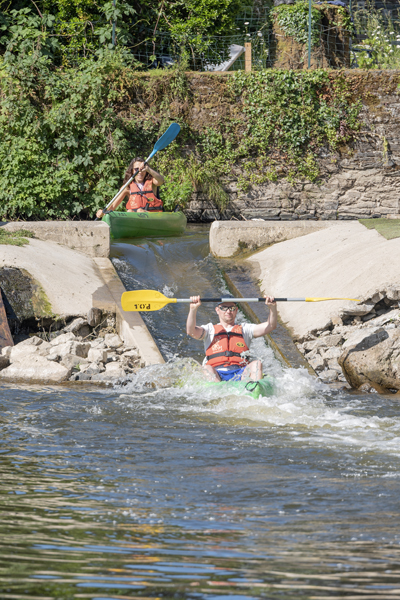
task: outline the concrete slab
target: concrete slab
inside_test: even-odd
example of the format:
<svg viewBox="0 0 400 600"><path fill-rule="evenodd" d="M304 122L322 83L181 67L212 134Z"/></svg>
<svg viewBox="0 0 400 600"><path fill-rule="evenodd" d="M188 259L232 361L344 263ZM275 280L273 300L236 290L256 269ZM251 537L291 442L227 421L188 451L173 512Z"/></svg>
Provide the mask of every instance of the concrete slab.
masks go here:
<svg viewBox="0 0 400 600"><path fill-rule="evenodd" d="M374 230L369 230L356 221L341 221L335 226L301 237L279 243L259 252L246 260L258 267L263 291L282 297L328 297L335 296L355 298L368 294L369 290L382 289L389 284L400 286L400 238L387 240ZM318 303L280 303L278 309L281 319L292 331L296 338L302 338L307 332L325 327L330 318L350 303L346 301L331 301Z"/></svg>
<svg viewBox="0 0 400 600"><path fill-rule="evenodd" d="M30 239L28 244L22 247L7 245L0 245L0 267L6 266L26 269L42 286L51 305L54 314L61 315L79 315L86 316L92 305L92 297L96 290L105 285L91 258L84 254L50 241L43 241L36 239Z"/></svg>
<svg viewBox="0 0 400 600"><path fill-rule="evenodd" d="M45 241L52 241L70 248L84 253L92 257L108 257L110 249L110 234L108 225L101 221L97 222L91 221L32 221L22 222L0 222L0 226L5 228L8 231L17 231L23 229L29 230L34 234L36 238Z"/></svg>
<svg viewBox="0 0 400 600"><path fill-rule="evenodd" d="M261 219L260 220L240 222L236 221L214 221L211 226L210 231L210 250L213 255L218 258L227 258L232 257L243 251L255 251L266 246L287 240L306 235L313 232L332 227L340 227L342 221L318 221L308 220L286 221L265 221Z"/></svg>
<svg viewBox="0 0 400 600"><path fill-rule="evenodd" d="M113 266L110 260L106 258L95 258L94 261L105 283L114 302L117 321L117 331L127 345L135 345L138 349L142 358L146 365L157 364L162 364L165 362L157 346L139 313L135 312L124 312L121 305L121 299L122 293L126 291ZM102 307L97 303L106 301L103 297L103 290L94 292L93 302L94 306Z"/></svg>

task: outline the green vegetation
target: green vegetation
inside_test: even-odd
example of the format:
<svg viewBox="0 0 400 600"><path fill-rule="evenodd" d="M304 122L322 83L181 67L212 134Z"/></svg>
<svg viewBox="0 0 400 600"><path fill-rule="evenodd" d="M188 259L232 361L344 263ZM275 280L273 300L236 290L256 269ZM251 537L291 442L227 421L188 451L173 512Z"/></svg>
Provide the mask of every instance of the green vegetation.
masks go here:
<svg viewBox="0 0 400 600"><path fill-rule="evenodd" d="M125 50L126 57L137 50L147 41L153 44L156 51L156 33L166 34L192 52L202 52L209 43L205 38L209 36L227 36L237 32L236 16L249 3L242 0L117 0L114 7L113 0L20 0L0 0L0 54L8 46L13 52L21 50L21 45L35 38L40 33L41 43L46 45L47 52L55 64L66 66L76 65L81 59L100 55L106 50L115 46ZM142 62L135 61L135 68L147 69L156 58L154 52Z"/></svg>
<svg viewBox="0 0 400 600"><path fill-rule="evenodd" d="M356 29L362 31L366 37L363 42L354 46L357 51L357 62L359 67L363 69L398 69L400 66L400 47L394 44L400 42L400 31L399 22L392 19L390 13L385 13L383 9L376 9L375 5L371 0L367 0L364 7L359 9L354 12L354 23Z"/></svg>
<svg viewBox="0 0 400 600"><path fill-rule="evenodd" d="M286 36L291 37L300 44L308 43L308 23L309 9L308 2L302 0L290 5L282 4L272 11L272 15L276 18L280 27L284 32ZM312 47L319 43L320 39L321 11L312 6L311 36Z"/></svg>
<svg viewBox="0 0 400 600"><path fill-rule="evenodd" d="M377 218L375 219L360 219L359 222L363 225L369 229L375 229L384 237L388 240L400 237L400 219L395 219Z"/></svg>
<svg viewBox="0 0 400 600"><path fill-rule="evenodd" d="M4 244L8 245L23 246L29 243L29 240L25 238L32 238L34 237L33 233L27 230L22 229L18 231L12 232L6 230L2 227L0 227L0 244L4 245Z"/></svg>
<svg viewBox="0 0 400 600"><path fill-rule="evenodd" d="M168 183L161 191L167 208L186 203L193 191L200 191L222 208L228 199L222 184L235 173L243 190L249 184L285 177L292 181L299 178L315 181L319 175L317 156L323 146L332 150L351 141L360 126L358 116L361 104L352 100L351 90L344 75L320 71L260 71L249 74L238 72L229 77L216 78L209 75L210 86L216 86L212 119L192 120L197 88L181 64L169 71L148 76L138 74L125 64L123 51L108 51L96 60L87 59L77 68L53 69L49 57L37 51L30 53L25 51L4 57L0 72L0 214L2 218L46 219L89 218L113 196L120 185L125 168L133 155L148 155L156 141L172 121L178 121L183 129L176 141L157 155L154 166L167 175ZM224 111L219 111L219 94L235 116L227 119Z"/></svg>

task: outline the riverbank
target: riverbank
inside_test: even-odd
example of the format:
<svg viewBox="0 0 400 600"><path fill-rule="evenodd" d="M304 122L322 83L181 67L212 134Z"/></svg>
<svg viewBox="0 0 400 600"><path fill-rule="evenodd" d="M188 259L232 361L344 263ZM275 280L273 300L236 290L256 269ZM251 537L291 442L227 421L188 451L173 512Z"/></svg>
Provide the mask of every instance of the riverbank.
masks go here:
<svg viewBox="0 0 400 600"><path fill-rule="evenodd" d="M125 289L108 257L109 247L109 234L107 225L97 223L91 224L71 224L46 222L42 224L34 223L25 228L48 239L29 239L23 246L3 245L0 260L0 283L4 303L15 346L2 347L0 358L0 381L58 383L68 381L119 381L138 368L152 364L162 364L164 360L139 313L123 313L120 298ZM65 246L64 241L87 251L87 254ZM20 229L19 224L7 224L7 230ZM63 243L48 240L58 236Z"/></svg>
<svg viewBox="0 0 400 600"><path fill-rule="evenodd" d="M376 220L376 230L373 222L367 222L368 228L356 221L296 222L281 223L259 220L244 223L220 222L212 224L210 232L210 248L215 256L241 258L242 268L251 271L253 279L258 281L262 290L278 297L338 297L343 299L320 302L280 302L278 309L280 320L289 329L298 349L315 372L324 382L347 381L352 387L379 390L400 390L400 381L397 364L400 353L400 268L397 258L400 252L399 220ZM345 298L356 298L355 302Z"/></svg>

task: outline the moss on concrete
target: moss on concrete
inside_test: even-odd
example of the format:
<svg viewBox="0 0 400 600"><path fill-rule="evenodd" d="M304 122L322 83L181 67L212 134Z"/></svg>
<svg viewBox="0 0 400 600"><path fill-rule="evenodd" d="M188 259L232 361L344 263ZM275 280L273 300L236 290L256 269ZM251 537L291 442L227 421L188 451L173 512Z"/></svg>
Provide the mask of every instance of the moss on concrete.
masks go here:
<svg viewBox="0 0 400 600"><path fill-rule="evenodd" d="M359 222L367 228L370 229L375 229L384 237L388 240L400 237L400 219L392 219L378 218L376 219L360 219Z"/></svg>
<svg viewBox="0 0 400 600"><path fill-rule="evenodd" d="M22 229L18 231L8 231L0 227L0 244L14 245L18 246L22 246L28 244L29 242L28 238L34 238L34 234L30 231Z"/></svg>

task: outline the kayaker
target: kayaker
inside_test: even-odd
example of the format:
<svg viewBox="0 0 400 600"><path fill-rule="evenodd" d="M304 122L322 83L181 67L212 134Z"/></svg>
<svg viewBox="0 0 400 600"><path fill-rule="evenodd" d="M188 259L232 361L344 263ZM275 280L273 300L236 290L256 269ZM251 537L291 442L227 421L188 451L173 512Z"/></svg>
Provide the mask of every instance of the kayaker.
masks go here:
<svg viewBox="0 0 400 600"><path fill-rule="evenodd" d="M159 196L158 189L165 181L164 177L151 168L144 161L141 157L137 157L131 161L126 171L122 186L130 179L135 171L139 169L138 174L125 190L123 190L110 206L108 210L113 211L118 207L127 194L129 198L126 207L128 212L163 212L163 204ZM96 214L99 219L105 214L103 210L99 209Z"/></svg>
<svg viewBox="0 0 400 600"><path fill-rule="evenodd" d="M201 304L200 296L192 296L187 321L186 331L188 335L196 339L204 341L206 357L203 363L204 368L210 381L220 381L248 379L256 381L262 379L262 364L260 360L249 361L247 357L250 345L252 339L264 336L275 329L277 325L277 309L274 297L265 295L265 303L269 309L269 316L267 321L259 324L246 323L242 325L235 325L238 308L234 302L225 301L217 305L215 309L219 319L218 325L213 325L210 321L207 325L197 326L196 321L197 311Z"/></svg>

